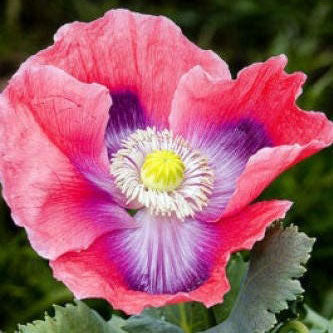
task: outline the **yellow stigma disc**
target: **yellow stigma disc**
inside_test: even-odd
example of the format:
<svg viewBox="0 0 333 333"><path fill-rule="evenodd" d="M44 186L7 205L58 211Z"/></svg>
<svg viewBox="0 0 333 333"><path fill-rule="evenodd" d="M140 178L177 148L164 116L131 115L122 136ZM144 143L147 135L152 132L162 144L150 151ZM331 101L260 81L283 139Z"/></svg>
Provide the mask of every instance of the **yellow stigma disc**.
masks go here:
<svg viewBox="0 0 333 333"><path fill-rule="evenodd" d="M156 150L146 156L144 163L141 168L141 179L144 185L148 188L153 189L159 191L165 191L169 192L177 188L181 183L184 177L185 167L181 159L177 154L172 151L166 150Z"/></svg>

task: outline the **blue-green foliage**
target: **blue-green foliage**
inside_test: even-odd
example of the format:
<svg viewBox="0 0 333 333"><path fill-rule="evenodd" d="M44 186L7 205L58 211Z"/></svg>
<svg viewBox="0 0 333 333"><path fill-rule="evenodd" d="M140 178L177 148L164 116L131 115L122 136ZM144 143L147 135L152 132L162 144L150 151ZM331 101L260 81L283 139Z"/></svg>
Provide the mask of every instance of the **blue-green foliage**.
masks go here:
<svg viewBox="0 0 333 333"><path fill-rule="evenodd" d="M8 0L0 2L0 88L27 56L52 43L52 35L61 24L75 20L90 20L100 16L106 9L124 7L147 13L167 15L178 24L189 38L204 48L211 48L221 55L230 65L233 76L241 68L255 61L261 61L274 54L285 53L289 58L288 71L301 70L307 73L309 78L299 103L304 109L323 110L333 119L333 46L333 3L329 1L305 0L284 1L276 0L246 0L230 1L226 0L188 1L171 0L165 2L153 0L130 1L122 0ZM263 198L287 198L296 202L288 219L299 225L300 229L317 238L308 273L303 283L306 290L306 299L318 312L332 311L333 275L333 229L333 162L332 149L328 149L284 174L264 193ZM46 262L37 256L27 243L25 233L12 224L7 207L1 202L0 224L0 328L13 329L16 323L41 318L44 311L53 303L61 304L72 298L63 286L52 278ZM100 309L106 311L104 304L97 303Z"/></svg>

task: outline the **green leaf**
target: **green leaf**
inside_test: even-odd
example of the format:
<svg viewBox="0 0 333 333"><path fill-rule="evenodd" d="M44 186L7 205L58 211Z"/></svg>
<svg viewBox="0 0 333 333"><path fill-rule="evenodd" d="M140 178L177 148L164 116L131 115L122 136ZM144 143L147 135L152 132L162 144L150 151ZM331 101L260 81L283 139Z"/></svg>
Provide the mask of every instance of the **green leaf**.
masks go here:
<svg viewBox="0 0 333 333"><path fill-rule="evenodd" d="M306 270L302 264L306 264L314 242L315 241L303 233L298 232L297 227L293 226L283 229L280 225L276 225L269 229L264 240L257 243L253 249L249 268L248 272L237 298L236 302L227 320L221 324L206 331L206 333L262 333L267 331L272 328L276 323L275 314L288 307L287 301L295 300L297 296L303 292L300 282L295 279L302 276Z"/></svg>
<svg viewBox="0 0 333 333"><path fill-rule="evenodd" d="M120 330L116 331L111 329L112 325L112 321L108 323L96 312L83 303L84 302L75 301L76 305L68 304L64 307L54 305L55 313L54 317L50 317L47 313L44 320L38 320L26 325L19 325L18 330L19 333L62 333L66 332L77 333L87 332L92 333L100 333L123 332Z"/></svg>
<svg viewBox="0 0 333 333"><path fill-rule="evenodd" d="M137 316L133 316L128 319L123 327L124 331L131 333L183 333L182 329L168 322L146 314Z"/></svg>
<svg viewBox="0 0 333 333"><path fill-rule="evenodd" d="M38 320L32 323L25 325L19 325L19 329L18 333L63 333L67 332L74 333L127 333L183 333L182 329L170 323L152 316L145 314L138 316L133 316L126 320L116 315L112 315L111 320L107 322L96 312L83 303L84 302L75 301L76 305L72 304L68 304L64 307L54 306L55 310L55 314L53 318L46 314L44 320Z"/></svg>

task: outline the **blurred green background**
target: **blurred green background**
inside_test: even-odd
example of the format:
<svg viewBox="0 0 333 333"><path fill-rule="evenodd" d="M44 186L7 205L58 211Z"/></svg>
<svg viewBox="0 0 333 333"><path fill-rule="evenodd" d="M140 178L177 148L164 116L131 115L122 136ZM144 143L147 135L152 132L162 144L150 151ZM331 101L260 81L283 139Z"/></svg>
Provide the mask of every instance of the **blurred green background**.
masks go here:
<svg viewBox="0 0 333 333"><path fill-rule="evenodd" d="M9 0L0 2L0 89L5 85L7 80L16 70L19 64L30 55L52 43L52 36L61 24L75 20L87 21L100 17L107 9L123 7L146 13L166 15L176 22L190 39L204 48L211 48L227 61L234 76L239 69L255 61L261 61L273 55L284 53L289 57L288 71L302 70L309 76L304 91L298 102L305 109L322 110L326 112L329 118L333 118L333 1L298 0L282 1L278 0L262 1L242 0L170 1L145 0L135 1L79 0ZM317 239L307 275L303 279L306 301L324 316L333 316L333 157L331 148L311 158L284 174L263 194L263 198L288 198L296 203L288 216L288 223L292 222L299 225L300 229ZM9 210L1 200L0 226L0 328L12 330L17 322L23 323L41 317L44 311L53 303L63 303L72 299L71 294L58 282L52 278L47 262L38 257L27 243L25 231L15 226L11 220ZM104 313L108 310L104 302L96 301L91 304Z"/></svg>

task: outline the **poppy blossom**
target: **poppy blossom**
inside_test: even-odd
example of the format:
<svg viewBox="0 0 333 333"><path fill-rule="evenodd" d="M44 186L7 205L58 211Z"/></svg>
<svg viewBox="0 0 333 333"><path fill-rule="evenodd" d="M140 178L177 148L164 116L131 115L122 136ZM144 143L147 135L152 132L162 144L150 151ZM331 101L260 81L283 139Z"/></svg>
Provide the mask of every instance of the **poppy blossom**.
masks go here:
<svg viewBox="0 0 333 333"><path fill-rule="evenodd" d="M138 14L123 10L114 10L92 23L77 22L63 26L57 33L53 45L29 58L12 78L0 98L0 170L4 196L10 207L16 224L25 228L33 248L42 256L49 259L55 277L65 283L77 298L96 297L105 298L116 308L131 314L139 313L145 306L156 306L192 300L201 302L208 306L221 302L229 288L225 268L231 253L252 247L255 242L263 237L266 227L274 220L283 218L292 203L278 200L252 203L267 186L283 171L332 143L333 139L333 126L322 113L302 111L294 104L305 78L303 73L285 74L286 56L278 56L246 68L233 80L226 63L211 51L201 50L186 39L176 25L166 18Z"/></svg>

